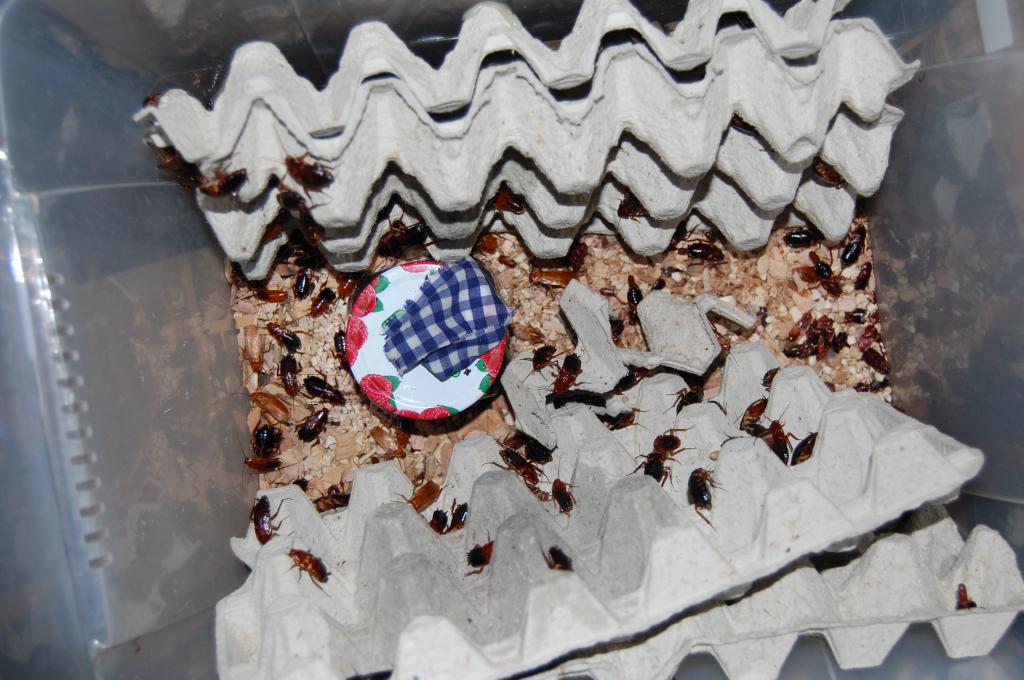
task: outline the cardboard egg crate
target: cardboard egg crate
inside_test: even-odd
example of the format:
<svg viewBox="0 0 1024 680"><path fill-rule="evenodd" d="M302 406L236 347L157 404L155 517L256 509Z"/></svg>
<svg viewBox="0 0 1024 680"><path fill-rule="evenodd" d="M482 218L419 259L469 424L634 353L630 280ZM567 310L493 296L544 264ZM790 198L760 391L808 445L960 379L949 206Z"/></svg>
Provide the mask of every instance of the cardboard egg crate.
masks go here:
<svg viewBox="0 0 1024 680"><path fill-rule="evenodd" d="M248 178L236 197L214 198L197 192L199 203L229 256L253 276L265 273L274 243L262 244L265 229L279 213L274 176L290 190L303 192L285 170L285 157L307 155L331 170L335 181L320 191L307 192L312 217L325 231L322 247L332 266L349 272L367 267L397 202L431 229L435 257L453 257L469 251L479 233L496 219L489 200L503 183L526 200L523 214L502 213L501 224L520 232L528 249L539 257L563 256L580 229L615 230L638 254L655 254L667 247L680 220L695 211L714 223L730 243L745 250L765 244L776 216L792 203L832 241L847 233L856 194L874 192L884 173L892 133L902 114L884 103L889 93L910 79L915 67L902 62L871 22L842 20L828 23L813 65L791 66L778 56L762 31L727 29L715 35L703 78L693 83L675 79L646 43L609 46L598 52L586 97L565 101L556 97L528 59L486 67L475 73L473 95L459 117L435 120L405 77L375 79L357 88L360 114L327 134L278 109L290 106L285 82L263 99L231 83L261 74L262 82L298 78L283 62L267 61L267 50L244 48L236 54L225 90L210 113L182 92L170 92L137 116L154 124L149 136L158 145L170 144L209 175L220 169L246 168ZM848 180L843 187L827 187L814 180L808 166L818 152ZM627 191L639 197L647 215L623 219L617 210ZM756 136L728 126L735 112L758 130ZM327 110L342 90L329 88L316 96ZM575 30L585 32L595 10L585 9ZM586 43L567 38L557 56ZM203 123L212 116L222 121L213 129ZM237 95L249 103L247 108L231 101ZM408 57L408 49L388 44Z"/></svg>

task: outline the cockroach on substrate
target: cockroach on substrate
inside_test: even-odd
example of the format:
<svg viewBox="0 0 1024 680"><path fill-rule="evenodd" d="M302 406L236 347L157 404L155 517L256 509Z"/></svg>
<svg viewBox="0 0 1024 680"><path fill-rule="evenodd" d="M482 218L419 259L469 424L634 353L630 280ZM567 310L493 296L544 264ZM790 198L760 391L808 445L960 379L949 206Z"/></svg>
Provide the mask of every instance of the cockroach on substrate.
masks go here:
<svg viewBox="0 0 1024 680"><path fill-rule="evenodd" d="M568 267L571 271L578 273L582 271L585 265L589 250L587 246L582 241L578 240L571 246L566 258Z"/></svg>
<svg viewBox="0 0 1024 680"><path fill-rule="evenodd" d="M496 254L500 243L498 236L492 233L487 233L479 236L475 245L475 250L487 255L492 255Z"/></svg>
<svg viewBox="0 0 1024 680"><path fill-rule="evenodd" d="M889 386L889 381L887 377L883 377L882 379L869 382L861 382L854 385L854 390L860 392L876 392Z"/></svg>
<svg viewBox="0 0 1024 680"><path fill-rule="evenodd" d="M877 326L871 323L870 325L866 326L859 337L857 342L858 346L862 351L867 349L877 341L881 339L881 334Z"/></svg>
<svg viewBox="0 0 1024 680"><path fill-rule="evenodd" d="M871 262L865 262L861 267L855 279L854 284L855 290L865 290L869 283L871 276L873 267Z"/></svg>
<svg viewBox="0 0 1024 680"><path fill-rule="evenodd" d="M814 447L816 442L817 435L816 431L809 434L794 447L789 463L793 466L801 464L810 459L813 454Z"/></svg>
<svg viewBox="0 0 1024 680"><path fill-rule="evenodd" d="M875 347L871 347L862 351L862 359L867 365L876 371L885 375L890 374L891 368L888 358Z"/></svg>
<svg viewBox="0 0 1024 680"><path fill-rule="evenodd" d="M767 370L762 379L762 386L767 389L770 389L776 376L780 369L780 366Z"/></svg>
<svg viewBox="0 0 1024 680"><path fill-rule="evenodd" d="M791 448L789 442L791 439L795 439L795 436L785 431L783 423L778 420L773 420L759 437L768 445L770 449L780 460L785 465L789 465Z"/></svg>
<svg viewBox="0 0 1024 680"><path fill-rule="evenodd" d="M844 319L847 323L864 324L867 318L867 313L865 309L861 308L857 308L849 312L844 312Z"/></svg>
<svg viewBox="0 0 1024 680"><path fill-rule="evenodd" d="M580 358L574 353L570 353L564 359L552 386L552 394L561 394L567 391L576 384L576 381L582 371L582 366Z"/></svg>
<svg viewBox="0 0 1024 680"><path fill-rule="evenodd" d="M575 505L576 500L571 491L572 485L569 484L559 479L556 479L552 482L551 493L552 498L560 513L570 515Z"/></svg>
<svg viewBox="0 0 1024 680"><path fill-rule="evenodd" d="M444 533L449 533L460 530L464 527L468 516L469 508L468 502L466 502L456 505L456 500L453 498L451 509L451 522Z"/></svg>
<svg viewBox="0 0 1024 680"><path fill-rule="evenodd" d="M663 278L658 278L652 286L651 290L653 291L658 290L662 290L666 288L667 284L666 280Z"/></svg>
<svg viewBox="0 0 1024 680"><path fill-rule="evenodd" d="M656 480L659 484L663 486L665 482L671 478L671 469L666 465L667 461L671 457L667 457L657 452L653 451L643 456L638 456L644 460L629 474L633 474L642 469L644 475L648 476Z"/></svg>
<svg viewBox="0 0 1024 680"><path fill-rule="evenodd" d="M331 385L323 378L319 376L307 376L303 381L303 385L306 391L311 397L320 399L334 405L343 405L346 399L339 389Z"/></svg>
<svg viewBox="0 0 1024 680"><path fill-rule="evenodd" d="M681 448L682 443L679 437L672 433L680 431L687 431L692 428L672 428L655 437L653 444L653 450L665 458L670 458L680 451L685 449Z"/></svg>
<svg viewBox="0 0 1024 680"><path fill-rule="evenodd" d="M783 236L783 240L786 245L792 248L805 247L812 245L822 239L820 232L814 228L806 227L801 228L795 228L787 230Z"/></svg>
<svg viewBox="0 0 1024 680"><path fill-rule="evenodd" d="M348 506L350 499L350 493L342 492L338 485L331 485L326 491L324 495L312 500L312 502L318 513L322 513L337 509L343 508Z"/></svg>
<svg viewBox="0 0 1024 680"><path fill-rule="evenodd" d="M308 574L318 588L320 583L327 583L330 575L321 559L309 551L292 548L288 553L294 565L288 570L298 568L300 572L304 572Z"/></svg>
<svg viewBox="0 0 1024 680"><path fill-rule="evenodd" d="M448 522L448 515L444 510L436 509L432 514L432 516L428 524L430 528L438 534L442 534L446 533Z"/></svg>
<svg viewBox="0 0 1024 680"><path fill-rule="evenodd" d="M552 461L552 451L538 441L527 435L524 451L526 458L531 462L537 465L542 465Z"/></svg>
<svg viewBox="0 0 1024 680"><path fill-rule="evenodd" d="M503 255L499 255L497 259L499 263L508 268L514 268L517 266L515 260L507 256Z"/></svg>
<svg viewBox="0 0 1024 680"><path fill-rule="evenodd" d="M790 341L796 341L810 326L814 319L813 314L809 311L803 314L800 318L790 329L787 335L787 339Z"/></svg>
<svg viewBox="0 0 1024 680"><path fill-rule="evenodd" d="M956 610L972 609L977 607L977 603L969 597L967 589L964 583L960 583L957 585L956 598Z"/></svg>
<svg viewBox="0 0 1024 680"><path fill-rule="evenodd" d="M307 492L309 484L308 480L304 478L297 478L290 483L300 488L303 492ZM289 484L285 484L282 486L286 486Z"/></svg>
<svg viewBox="0 0 1024 680"><path fill-rule="evenodd" d="M199 191L211 197L218 197L236 194L245 182L247 178L247 171L242 169L229 173L225 172L222 168L217 168L211 178L203 178L200 182L198 186Z"/></svg>
<svg viewBox="0 0 1024 680"><path fill-rule="evenodd" d="M675 400L672 406L676 409L678 415L684 407L699 403L703 400L704 392L704 384L697 384L693 386L681 389L675 393Z"/></svg>
<svg viewBox="0 0 1024 680"><path fill-rule="evenodd" d="M403 249L411 247L427 245L429 233L425 225L421 222L416 222L410 225L404 224L402 216L396 220L389 219L389 230L380 238L377 251L380 255L393 258L400 256Z"/></svg>
<svg viewBox="0 0 1024 680"><path fill-rule="evenodd" d="M818 254L812 251L807 256L813 265L796 267L797 274L805 283L818 286L825 290L831 297L839 297L842 293L842 286L838 277L833 271L830 264L822 261Z"/></svg>
<svg viewBox="0 0 1024 680"><path fill-rule="evenodd" d="M610 316L609 319L609 326L613 343L618 344L625 329L625 324L622 318Z"/></svg>
<svg viewBox="0 0 1024 680"><path fill-rule="evenodd" d="M309 311L309 315L314 318L322 316L330 310L337 298L337 294L331 289L325 286L320 291L312 303Z"/></svg>
<svg viewBox="0 0 1024 680"><path fill-rule="evenodd" d="M553 570L573 571L573 564L571 559L557 546L551 546L545 556L548 567Z"/></svg>
<svg viewBox="0 0 1024 680"><path fill-rule="evenodd" d="M557 366L551 361L556 354L556 348L550 345L544 345L534 350L531 361L532 367L531 374L540 371L546 367L557 368Z"/></svg>
<svg viewBox="0 0 1024 680"><path fill-rule="evenodd" d="M300 440L309 443L316 441L326 426L327 422L328 412L328 408L322 408L314 412L303 421L297 429L296 433Z"/></svg>
<svg viewBox="0 0 1024 680"><path fill-rule="evenodd" d="M347 364L346 337L344 329L339 329L335 334L333 338L333 344L336 356L341 361L343 365Z"/></svg>
<svg viewBox="0 0 1024 680"><path fill-rule="evenodd" d="M618 205L617 214L620 219L628 219L637 220L648 217L648 212L636 196L632 192L627 189L625 192Z"/></svg>
<svg viewBox="0 0 1024 680"><path fill-rule="evenodd" d="M522 195L512 192L505 182L502 182L493 198L491 200L491 204L494 209L501 212L509 212L513 214L520 215L524 213L526 209L526 201Z"/></svg>
<svg viewBox="0 0 1024 680"><path fill-rule="evenodd" d="M493 550L494 541L490 540L485 544L476 544L471 550L467 552L467 563L474 569L464 574L467 576L481 573L485 567L489 564Z"/></svg>
<svg viewBox="0 0 1024 680"><path fill-rule="evenodd" d="M844 348L848 346L848 334L844 331L835 334L830 345L833 352L839 354Z"/></svg>
<svg viewBox="0 0 1024 680"><path fill-rule="evenodd" d="M832 187L839 187L844 183L844 179L840 173L831 165L819 157L815 157L813 164L814 176L823 184Z"/></svg>
<svg viewBox="0 0 1024 680"><path fill-rule="evenodd" d="M359 279L356 275L336 273L332 272L337 283L337 295L341 298L346 298L354 291L358 283Z"/></svg>
<svg viewBox="0 0 1024 680"><path fill-rule="evenodd" d="M244 338L243 347L243 355L253 373L259 373L263 365L263 343L257 326L253 324L249 324L244 328L243 333Z"/></svg>
<svg viewBox="0 0 1024 680"><path fill-rule="evenodd" d="M301 351L301 341L297 334L288 330L274 322L267 323L267 331L278 344L289 352L294 353Z"/></svg>
<svg viewBox="0 0 1024 680"><path fill-rule="evenodd" d="M267 455L248 457L244 459L245 465L256 472L263 473L271 472L279 470L284 467L284 463L275 451Z"/></svg>
<svg viewBox="0 0 1024 680"><path fill-rule="evenodd" d="M253 432L250 442L251 448L255 456L260 457L276 454L279 448L282 436L281 430L271 425L263 423L257 426Z"/></svg>
<svg viewBox="0 0 1024 680"><path fill-rule="evenodd" d="M768 398L761 398L748 406L741 417L740 424L740 429L752 436L758 437L765 433L768 429L758 423L768 405Z"/></svg>
<svg viewBox="0 0 1024 680"><path fill-rule="evenodd" d="M504 446L500 449L499 454L505 464L504 467L495 462L489 463L499 468L512 471L519 475L528 486L536 486L540 480L540 471L536 466L521 455L514 449Z"/></svg>
<svg viewBox="0 0 1024 680"><path fill-rule="evenodd" d="M314 285L311 271L307 268L303 267L296 274L294 279L292 288L295 298L301 300L306 298L311 294Z"/></svg>
<svg viewBox="0 0 1024 680"><path fill-rule="evenodd" d="M283 289L259 288L254 288L250 296L241 299L247 299L253 297L262 302L267 303L273 303L277 304L286 302L288 298L287 290Z"/></svg>
<svg viewBox="0 0 1024 680"><path fill-rule="evenodd" d="M633 276L629 275L627 279L628 285L626 300L629 310L629 318L634 323L639 323L638 312L638 307L643 299L642 292Z"/></svg>
<svg viewBox="0 0 1024 680"><path fill-rule="evenodd" d="M301 370L301 366L293 354L287 354L280 359L279 366L279 376L285 391L289 396L293 397L297 396L299 389L298 376Z"/></svg>
<svg viewBox="0 0 1024 680"><path fill-rule="evenodd" d="M555 270L532 270L529 276L529 280L533 283L551 287L566 287L573 280L577 278L577 273L567 270L553 269Z"/></svg>
<svg viewBox="0 0 1024 680"><path fill-rule="evenodd" d="M416 488L412 496L408 498L403 497L413 508L417 512L421 512L435 502L441 493L443 487L432 481L427 481Z"/></svg>
<svg viewBox="0 0 1024 680"><path fill-rule="evenodd" d="M712 503L711 488L720 488L716 483L710 470L703 468L697 468L691 472L688 481L688 491L689 499L693 504L697 513L712 529L714 527L701 510L712 510Z"/></svg>
<svg viewBox="0 0 1024 680"><path fill-rule="evenodd" d="M634 407L618 414L612 417L606 416L599 416L608 426L610 430L619 430L638 424L635 422L637 413L641 412L638 408Z"/></svg>
<svg viewBox="0 0 1024 680"><path fill-rule="evenodd" d="M277 396L268 392L257 390L250 395L250 399L251 403L263 412L268 414L279 422L287 422L290 416L290 410L286 404Z"/></svg>
<svg viewBox="0 0 1024 680"><path fill-rule="evenodd" d="M685 243L679 248L679 252L685 253L688 258L711 264L716 264L724 261L724 254L720 247L706 240L696 241Z"/></svg>
<svg viewBox="0 0 1024 680"><path fill-rule="evenodd" d="M866 237L866 229L862 225L852 230L846 239L846 242L840 254L840 263L842 268L846 268L851 266L857 262L862 254Z"/></svg>
<svg viewBox="0 0 1024 680"><path fill-rule="evenodd" d="M263 495L258 498L250 512L249 518L252 521L255 535L260 544L266 544L275 534L280 526L272 523L279 513L283 502L291 499L283 498L276 511L271 515L271 504L268 496Z"/></svg>
<svg viewBox="0 0 1024 680"><path fill-rule="evenodd" d="M333 183L334 177L328 168L320 163L307 161L308 153L301 156L290 156L285 158L285 164L288 174L294 179L307 191L312 190L321 191Z"/></svg>

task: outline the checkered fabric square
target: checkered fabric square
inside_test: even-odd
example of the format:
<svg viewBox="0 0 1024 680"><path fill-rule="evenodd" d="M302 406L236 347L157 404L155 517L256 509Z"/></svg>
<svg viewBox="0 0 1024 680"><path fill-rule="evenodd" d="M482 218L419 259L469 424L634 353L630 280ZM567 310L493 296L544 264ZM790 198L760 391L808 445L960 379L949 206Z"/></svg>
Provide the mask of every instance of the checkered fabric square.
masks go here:
<svg viewBox="0 0 1024 680"><path fill-rule="evenodd" d="M472 258L465 258L442 267L439 275L423 283L420 297L406 302L405 313L394 318L385 328L385 354L401 376L421 364L441 382L470 365L503 337L513 313L500 299L486 275Z"/></svg>

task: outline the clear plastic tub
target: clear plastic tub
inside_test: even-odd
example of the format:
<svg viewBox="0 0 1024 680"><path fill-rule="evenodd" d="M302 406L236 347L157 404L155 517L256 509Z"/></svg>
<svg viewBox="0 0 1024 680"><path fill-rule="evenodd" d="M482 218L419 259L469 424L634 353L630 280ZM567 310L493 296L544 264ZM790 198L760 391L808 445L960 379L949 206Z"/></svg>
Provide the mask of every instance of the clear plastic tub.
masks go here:
<svg viewBox="0 0 1024 680"><path fill-rule="evenodd" d="M4 3L0 20L0 193L0 245L6 265L0 276L0 467L4 475L0 532L0 677L207 677L214 674L212 610L216 600L239 585L246 572L229 551L227 537L243 533L255 478L243 471L245 402L220 253L188 194L158 174L131 116L158 79L173 73L176 84L190 85L193 72L205 77L242 42L259 38L277 43L299 71L320 85L334 68L348 29L359 20L383 19L433 62L444 54L470 1L365 3L306 0L105 3L98 0L42 0ZM1021 555L1024 545L1024 466L1017 459L1024 436L1024 372L1020 307L1024 283L1024 131L1022 127L1024 0L853 0L846 14L874 16L907 58L923 59L922 73L895 96L908 115L897 132L889 178L865 210L876 216L877 273L898 399L923 419L987 453L987 466L953 510L965 527L981 521L1001 531ZM894 648L884 668L842 673L821 640L801 639L786 664L783 677L1023 677L1024 623L1018 622L989 658L948 661L930 628L915 628ZM517 2L511 6L538 37L555 40L570 30L579 2ZM698 655L682 666L687 677L723 677L715 661ZM683 3L638 2L651 19L680 19Z"/></svg>

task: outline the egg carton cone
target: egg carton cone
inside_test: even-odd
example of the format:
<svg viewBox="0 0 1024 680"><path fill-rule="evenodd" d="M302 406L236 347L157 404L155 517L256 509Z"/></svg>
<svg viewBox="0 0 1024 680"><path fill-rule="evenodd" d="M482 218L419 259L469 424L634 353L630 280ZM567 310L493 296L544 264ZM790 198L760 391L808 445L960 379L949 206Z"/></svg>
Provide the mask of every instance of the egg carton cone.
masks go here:
<svg viewBox="0 0 1024 680"><path fill-rule="evenodd" d="M684 658L693 653L711 653L731 680L772 680L777 677L799 635L820 635L826 639L840 668L855 669L879 666L910 624L930 622L949 657L960 658L987 655L1024 607L1024 584L1012 547L993 530L977 525L965 540L941 506L927 506L916 512L897 532L880 534L845 565L821 570L805 559L761 582L739 601L718 601L682 618L635 645L571 661L534 678L554 678L582 672L597 680L653 680L673 678ZM963 582L977 608L957 609L957 586Z"/></svg>
<svg viewBox="0 0 1024 680"><path fill-rule="evenodd" d="M483 2L466 12L457 42L438 70L416 57L386 25L375 21L358 25L350 33L336 73L321 92L295 73L279 50L273 44L254 42L237 49L222 90L210 112L180 89L161 94L155 105L144 108L140 116L183 121L195 131L176 145L187 159L222 159L232 153L240 123L253 109L264 108L286 127L318 137L341 134L366 115L367 91L381 78L405 85L410 99L427 113L444 114L464 108L473 101L486 57L506 51L517 55L547 89L574 89L596 78L595 64L606 35L632 30L666 68L686 72L705 63L712 57L719 18L725 13L745 11L764 38L772 54L791 59L804 58L817 52L825 41L830 18L847 4L847 0L801 1L782 17L761 0L696 0L688 5L685 16L669 36L642 17L631 4L622 0L587 0L582 6L573 29L554 50L530 35L507 6Z"/></svg>
<svg viewBox="0 0 1024 680"><path fill-rule="evenodd" d="M785 418L787 430L818 432L818 442L808 462L788 467L758 439L738 435L719 406L705 402L674 411L672 390L684 382L677 376L655 376L640 383L643 430L631 446L611 436L588 405L553 405L545 420L555 447L552 461L542 466L535 492L503 464L499 443L481 435L458 443L440 499L424 515L468 501L469 515L464 529L438 535L405 499L413 489L395 461L358 470L348 508L322 517L294 486L266 492L278 514L279 535L261 547L253 534L233 541L233 550L254 571L242 588L219 603L217 628L219 671L223 677L340 677L392 669L395 678L496 678L526 672L609 643L625 644L715 597L739 597L753 584L807 555L845 545L925 502L950 499L981 468L981 454L896 411L873 395L829 392L811 371L792 368L780 370L772 386L768 415ZM675 473L661 486L636 466L662 425L682 428L683 448L668 465ZM685 478L697 466L714 470L713 505L698 515L687 496ZM322 556L332 576L319 587L289 567L292 547ZM575 503L570 515L535 494L550 493L555 479L570 484ZM469 574L466 552L493 539L493 555L481 573ZM573 560L572 572L550 570L544 554L555 545Z"/></svg>

